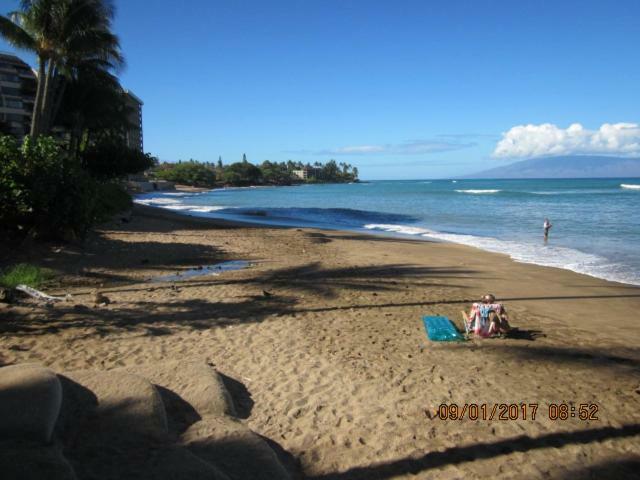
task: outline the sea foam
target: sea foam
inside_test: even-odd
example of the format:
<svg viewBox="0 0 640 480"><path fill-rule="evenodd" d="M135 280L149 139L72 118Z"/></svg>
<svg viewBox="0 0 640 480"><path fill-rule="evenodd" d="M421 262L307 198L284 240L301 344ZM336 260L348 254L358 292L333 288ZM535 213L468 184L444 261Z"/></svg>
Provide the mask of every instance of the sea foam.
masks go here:
<svg viewBox="0 0 640 480"><path fill-rule="evenodd" d="M472 194L492 194L501 192L501 190L495 189L468 189L464 190L454 190L459 193Z"/></svg>
<svg viewBox="0 0 640 480"><path fill-rule="evenodd" d="M363 227L369 230L378 230L387 232L418 236L471 246L482 250L509 255L514 260L518 262L565 269L595 277L607 280L633 284L640 284L640 277L629 272L623 265L611 262L601 256L587 253L571 248L521 242L464 234L445 233L432 230L401 225L379 224L368 224Z"/></svg>

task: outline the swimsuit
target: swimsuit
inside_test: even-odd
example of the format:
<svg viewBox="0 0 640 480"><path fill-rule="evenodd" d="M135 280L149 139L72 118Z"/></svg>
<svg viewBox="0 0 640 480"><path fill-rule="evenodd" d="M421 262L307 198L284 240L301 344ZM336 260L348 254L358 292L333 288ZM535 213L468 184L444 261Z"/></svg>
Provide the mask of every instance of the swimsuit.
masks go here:
<svg viewBox="0 0 640 480"><path fill-rule="evenodd" d="M475 335L483 337L488 337L497 332L489 332L490 325L489 316L490 312L494 312L499 316L503 313L503 308L501 304L493 303L495 304L474 303L472 306L472 310L467 323L466 328L468 332L473 332Z"/></svg>

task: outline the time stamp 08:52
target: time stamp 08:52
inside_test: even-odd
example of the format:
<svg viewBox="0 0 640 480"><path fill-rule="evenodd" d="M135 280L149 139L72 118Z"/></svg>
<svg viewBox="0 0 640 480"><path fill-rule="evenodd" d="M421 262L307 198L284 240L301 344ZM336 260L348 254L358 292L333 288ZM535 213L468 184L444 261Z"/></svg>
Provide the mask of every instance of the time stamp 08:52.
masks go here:
<svg viewBox="0 0 640 480"><path fill-rule="evenodd" d="M573 419L578 419L584 421L595 421L599 420L598 416L599 408L598 404L588 403L575 404L571 403L551 403L546 407L536 403L506 404L470 403L460 404L453 403L449 404L440 404L435 416L443 420L481 420L490 421L497 420L504 421L527 420L536 420L541 414L553 421L563 421Z"/></svg>

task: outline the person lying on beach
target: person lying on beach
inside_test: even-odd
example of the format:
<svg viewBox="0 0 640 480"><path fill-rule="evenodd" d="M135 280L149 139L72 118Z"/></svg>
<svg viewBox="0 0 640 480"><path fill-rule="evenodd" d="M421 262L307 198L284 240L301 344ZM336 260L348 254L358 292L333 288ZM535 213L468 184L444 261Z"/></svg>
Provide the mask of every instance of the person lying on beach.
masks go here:
<svg viewBox="0 0 640 480"><path fill-rule="evenodd" d="M489 337L500 334L506 333L510 330L510 326L508 322L508 316L505 307L501 304L496 302L495 296L491 294L487 294L482 297L481 302L473 303L470 313L465 316L465 326L467 333L473 332L476 336L485 337Z"/></svg>

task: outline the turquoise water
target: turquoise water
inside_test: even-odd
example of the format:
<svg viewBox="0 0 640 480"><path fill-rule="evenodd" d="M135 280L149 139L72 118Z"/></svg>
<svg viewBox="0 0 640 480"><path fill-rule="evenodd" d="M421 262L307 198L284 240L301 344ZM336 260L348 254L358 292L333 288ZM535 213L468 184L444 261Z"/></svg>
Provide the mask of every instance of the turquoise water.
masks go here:
<svg viewBox="0 0 640 480"><path fill-rule="evenodd" d="M191 215L222 218L265 224L314 227L373 232L455 242L509 255L517 261L563 268L605 279L640 285L640 179L553 179L549 180L489 180L377 181L354 184L316 185L223 189L197 194L173 193L156 193L137 196L137 202L169 209ZM546 216L553 224L547 246L543 241L542 224Z"/></svg>

